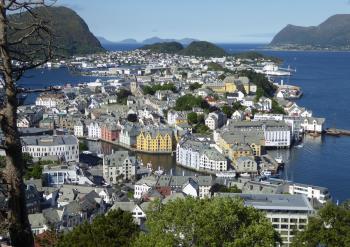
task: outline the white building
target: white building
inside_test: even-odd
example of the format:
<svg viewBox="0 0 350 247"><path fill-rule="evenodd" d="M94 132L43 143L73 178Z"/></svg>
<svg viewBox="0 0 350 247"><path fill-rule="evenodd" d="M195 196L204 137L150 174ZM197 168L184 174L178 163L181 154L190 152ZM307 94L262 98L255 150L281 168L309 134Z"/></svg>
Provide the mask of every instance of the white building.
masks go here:
<svg viewBox="0 0 350 247"><path fill-rule="evenodd" d="M220 171L226 171L227 169L227 160L224 155L223 155L218 151L214 148L209 148L202 150L200 157L200 168L205 169L203 170Z"/></svg>
<svg viewBox="0 0 350 247"><path fill-rule="evenodd" d="M95 139L101 139L101 129L100 125L96 122L92 122L88 125L87 126L88 134L88 138Z"/></svg>
<svg viewBox="0 0 350 247"><path fill-rule="evenodd" d="M320 133L323 131L323 127L325 120L324 118L306 117L301 122L301 126L305 132L316 132Z"/></svg>
<svg viewBox="0 0 350 247"><path fill-rule="evenodd" d="M22 152L29 153L36 161L40 158L47 159L54 159L58 160L59 159L68 162L79 162L79 141L75 136L71 135L63 135L61 136L29 136L21 137L22 147Z"/></svg>
<svg viewBox="0 0 350 247"><path fill-rule="evenodd" d="M227 118L225 114L221 112L211 112L213 113L209 113L207 118L205 120L205 124L209 129L214 130L221 127L226 124Z"/></svg>
<svg viewBox="0 0 350 247"><path fill-rule="evenodd" d="M50 167L45 167L43 171L44 180L45 180L49 187L50 186L57 186L65 184L69 184L90 185L90 186L95 184L90 180L90 179L85 176L83 171L77 166L73 165L71 166L64 165L60 166Z"/></svg>
<svg viewBox="0 0 350 247"><path fill-rule="evenodd" d="M38 96L35 102L35 105L39 106L43 106L49 108L53 108L57 107L60 102L63 102L66 97L62 94L51 94L45 93L39 96Z"/></svg>
<svg viewBox="0 0 350 247"><path fill-rule="evenodd" d="M296 183L289 184L289 188L288 192L293 195L296 194L300 194L304 195L308 198L311 199L315 198L316 199L321 203L325 203L331 199L330 193L329 192L327 188L323 187L316 186L304 184L297 183Z"/></svg>
<svg viewBox="0 0 350 247"><path fill-rule="evenodd" d="M141 179L135 183L134 196L135 199L139 199L152 188L156 185L157 181L157 178L153 176L149 176Z"/></svg>
<svg viewBox="0 0 350 247"><path fill-rule="evenodd" d="M77 137L83 137L84 135L84 126L82 122L81 121L77 121L74 126L74 135Z"/></svg>
<svg viewBox="0 0 350 247"><path fill-rule="evenodd" d="M140 129L139 127L135 125L125 124L126 125L121 125L121 130L119 136L119 143L126 146L131 147L136 145L136 138L139 133L140 133Z"/></svg>
<svg viewBox="0 0 350 247"><path fill-rule="evenodd" d="M303 231L306 227L308 223L308 218L314 214L314 210L308 199L303 195L268 194L246 194L224 193L217 193L216 196L225 197L238 197L243 199L245 206L251 206L265 213L267 218L271 221L273 227L280 235L284 246L288 246L292 243L294 235L297 231Z"/></svg>
<svg viewBox="0 0 350 247"><path fill-rule="evenodd" d="M129 180L133 178L135 176L136 170L136 158L132 156L133 157L129 156L128 151L116 151L109 155L106 155L103 160L103 177L108 184L116 184L121 179L125 180Z"/></svg>

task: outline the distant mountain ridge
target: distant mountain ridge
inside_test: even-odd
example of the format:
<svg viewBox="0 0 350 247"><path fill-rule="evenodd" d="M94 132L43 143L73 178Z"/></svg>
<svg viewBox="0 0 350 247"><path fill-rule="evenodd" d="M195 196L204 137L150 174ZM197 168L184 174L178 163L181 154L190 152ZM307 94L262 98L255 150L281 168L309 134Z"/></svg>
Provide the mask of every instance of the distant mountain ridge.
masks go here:
<svg viewBox="0 0 350 247"><path fill-rule="evenodd" d="M350 49L350 14L339 14L330 17L318 26L302 27L303 26L288 25L277 34L273 39L269 45L273 47L309 49Z"/></svg>
<svg viewBox="0 0 350 247"><path fill-rule="evenodd" d="M183 45L187 45L194 41L199 41L197 40L192 38L174 39L163 39L158 37L154 37L148 38L140 42L137 41L137 40L130 38L119 41L110 41L106 39L103 37L98 37L98 38L102 45L103 44L121 44L119 43L128 44L143 44L147 45L159 43L172 42L177 42Z"/></svg>
<svg viewBox="0 0 350 247"><path fill-rule="evenodd" d="M149 50L152 52L158 53L162 53L177 54L187 56L211 57L221 57L229 55L225 50L212 43L204 41L193 41L185 48L181 43L177 42L166 42L147 45L144 46L140 49Z"/></svg>

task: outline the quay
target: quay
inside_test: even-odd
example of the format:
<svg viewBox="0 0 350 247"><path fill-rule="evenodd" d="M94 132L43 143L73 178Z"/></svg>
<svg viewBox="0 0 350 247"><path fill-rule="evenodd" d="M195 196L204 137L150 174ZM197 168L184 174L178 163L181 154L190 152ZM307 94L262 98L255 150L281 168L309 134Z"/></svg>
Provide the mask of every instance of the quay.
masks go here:
<svg viewBox="0 0 350 247"><path fill-rule="evenodd" d="M325 131L326 136L327 135L338 136L350 136L350 130L341 129L331 128L327 128Z"/></svg>

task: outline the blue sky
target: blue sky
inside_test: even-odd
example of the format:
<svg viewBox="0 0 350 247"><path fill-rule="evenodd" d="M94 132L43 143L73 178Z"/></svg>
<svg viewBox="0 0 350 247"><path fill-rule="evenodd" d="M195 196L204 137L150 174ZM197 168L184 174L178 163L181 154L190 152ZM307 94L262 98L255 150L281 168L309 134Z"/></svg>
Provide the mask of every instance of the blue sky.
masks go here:
<svg viewBox="0 0 350 247"><path fill-rule="evenodd" d="M300 25L304 26L317 25L333 14L350 13L350 0L98 0L58 0L57 5L65 5L75 10L87 23L93 33L113 41L117 41L127 38L134 38L138 40L156 36L163 38L182 38L187 37L214 42L263 43L269 42L276 33L288 24Z"/></svg>

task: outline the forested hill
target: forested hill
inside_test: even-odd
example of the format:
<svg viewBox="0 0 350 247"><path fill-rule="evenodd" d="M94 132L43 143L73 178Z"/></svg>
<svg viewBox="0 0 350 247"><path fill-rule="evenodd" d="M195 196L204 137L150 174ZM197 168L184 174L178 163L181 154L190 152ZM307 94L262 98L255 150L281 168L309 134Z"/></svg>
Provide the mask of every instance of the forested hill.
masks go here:
<svg viewBox="0 0 350 247"><path fill-rule="evenodd" d="M40 16L41 16L43 20L48 21L54 35L54 45L59 48L55 52L65 55L74 55L94 53L104 51L99 41L90 31L84 20L75 12L69 8L60 6L61 7L40 7L32 10ZM21 14L14 14L10 16L10 20L13 21L26 24L30 23L30 15L26 12Z"/></svg>
<svg viewBox="0 0 350 247"><path fill-rule="evenodd" d="M211 57L222 57L228 55L223 49L211 43L204 41L193 41L186 47L185 47L181 44L177 42L168 42L152 44L153 45L147 45L141 48L141 49L150 50L151 52L162 53L178 54L188 56Z"/></svg>
<svg viewBox="0 0 350 247"><path fill-rule="evenodd" d="M305 27L290 25L288 25L283 29L275 36L270 44L270 46L289 48L312 49L350 49L350 14L338 14L330 17L324 22L317 26Z"/></svg>

